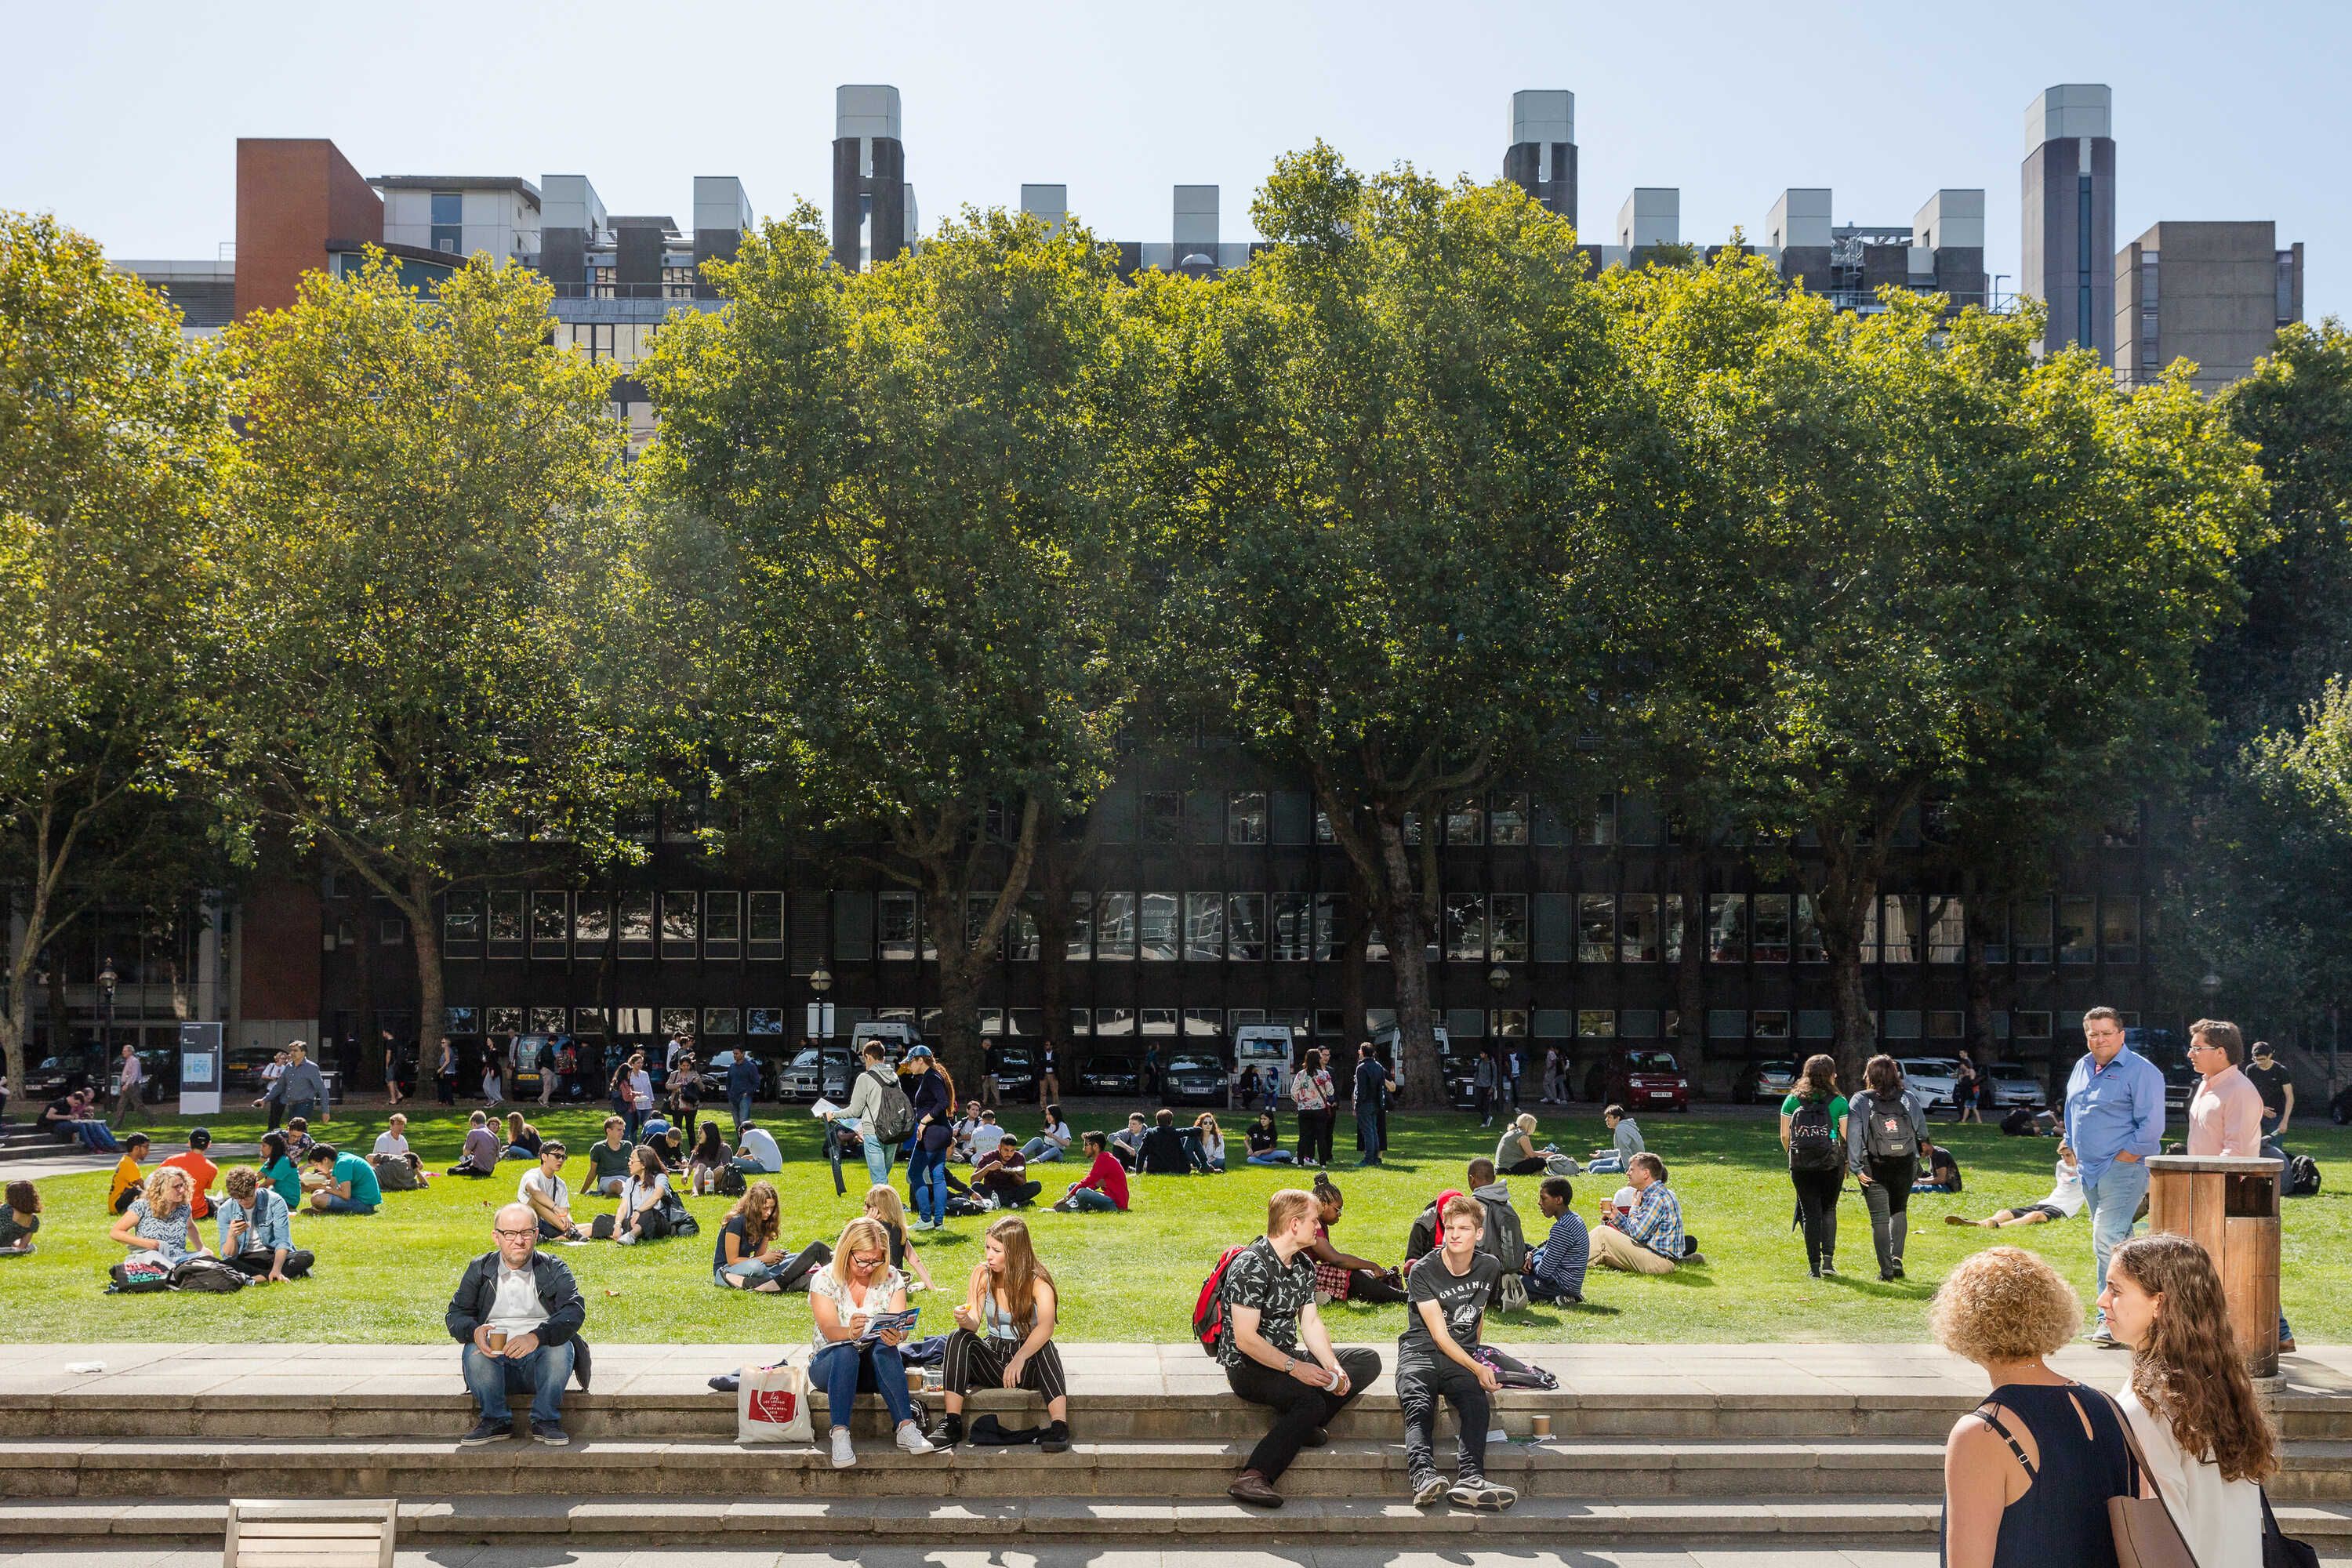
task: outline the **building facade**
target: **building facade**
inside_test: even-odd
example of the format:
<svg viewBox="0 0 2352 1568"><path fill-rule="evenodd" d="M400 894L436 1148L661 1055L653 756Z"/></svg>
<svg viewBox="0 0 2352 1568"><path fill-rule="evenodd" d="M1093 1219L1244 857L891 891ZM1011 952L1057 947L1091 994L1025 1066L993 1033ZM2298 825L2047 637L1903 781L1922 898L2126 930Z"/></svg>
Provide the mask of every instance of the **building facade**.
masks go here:
<svg viewBox="0 0 2352 1568"><path fill-rule="evenodd" d="M2273 222L2167 222L2156 225L2116 252L2114 264L2116 374L2126 387L2151 382L2178 359L2194 361L2193 386L2209 395L2251 374L2256 360L2269 352L2281 328L2302 320L2304 247L2277 245Z"/></svg>

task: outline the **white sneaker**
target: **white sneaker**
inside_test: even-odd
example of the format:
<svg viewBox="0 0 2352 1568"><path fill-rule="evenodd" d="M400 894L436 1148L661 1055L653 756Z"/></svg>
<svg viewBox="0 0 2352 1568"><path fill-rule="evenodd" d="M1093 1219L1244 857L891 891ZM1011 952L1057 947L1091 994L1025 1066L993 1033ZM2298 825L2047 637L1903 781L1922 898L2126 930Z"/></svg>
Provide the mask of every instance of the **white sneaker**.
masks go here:
<svg viewBox="0 0 2352 1568"><path fill-rule="evenodd" d="M831 1428L831 1462L835 1468L852 1468L857 1461L847 1426L837 1426Z"/></svg>
<svg viewBox="0 0 2352 1568"><path fill-rule="evenodd" d="M896 1431L896 1445L907 1454L922 1456L948 1452L947 1447L934 1445L925 1435L918 1423L908 1420L898 1425Z"/></svg>
<svg viewBox="0 0 2352 1568"><path fill-rule="evenodd" d="M615 1237L616 1245L625 1246L634 1245L637 1239L637 1234L633 1231L624 1231Z"/></svg>

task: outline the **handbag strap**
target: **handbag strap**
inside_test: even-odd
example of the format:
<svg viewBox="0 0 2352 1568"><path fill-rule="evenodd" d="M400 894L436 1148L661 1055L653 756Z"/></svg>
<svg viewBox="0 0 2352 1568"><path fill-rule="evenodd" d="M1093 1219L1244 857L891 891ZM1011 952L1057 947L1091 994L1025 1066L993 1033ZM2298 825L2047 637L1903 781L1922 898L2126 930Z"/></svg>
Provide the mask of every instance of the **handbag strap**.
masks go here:
<svg viewBox="0 0 2352 1568"><path fill-rule="evenodd" d="M2169 1504L2156 1483L2127 1415L2118 1401L2103 1391L2095 1390L2112 1410L2123 1435L2132 1464L2134 1496L2137 1496L2142 1488L2153 1495L2164 1510L2168 1521L2185 1545L2188 1537L2170 1512Z"/></svg>

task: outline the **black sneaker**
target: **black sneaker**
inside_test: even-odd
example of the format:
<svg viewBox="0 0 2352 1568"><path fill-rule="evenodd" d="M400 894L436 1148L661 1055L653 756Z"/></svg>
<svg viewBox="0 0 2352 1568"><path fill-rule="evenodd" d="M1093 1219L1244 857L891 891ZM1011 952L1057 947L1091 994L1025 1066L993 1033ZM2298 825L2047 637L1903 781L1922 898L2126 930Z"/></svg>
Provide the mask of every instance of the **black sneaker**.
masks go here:
<svg viewBox="0 0 2352 1568"><path fill-rule="evenodd" d="M1318 1426L1313 1428L1303 1441L1302 1447L1312 1448L1319 1448L1328 1445L1330 1440L1330 1435L1327 1427Z"/></svg>
<svg viewBox="0 0 2352 1568"><path fill-rule="evenodd" d="M552 1447L562 1447L568 1446L570 1439L563 1428L557 1422L534 1420L530 1424L530 1436L535 1442Z"/></svg>
<svg viewBox="0 0 2352 1568"><path fill-rule="evenodd" d="M1066 1453L1071 1446L1070 1431L1066 1422L1055 1421L1050 1424L1040 1437L1038 1446L1042 1451L1049 1453Z"/></svg>
<svg viewBox="0 0 2352 1568"><path fill-rule="evenodd" d="M740 1386L740 1373L723 1373L712 1376L708 1380L709 1387L718 1392L730 1394L738 1393Z"/></svg>
<svg viewBox="0 0 2352 1568"><path fill-rule="evenodd" d="M478 1421L471 1430L458 1440L459 1446L467 1447L479 1446L507 1438L510 1434L510 1423L485 1418Z"/></svg>
<svg viewBox="0 0 2352 1568"><path fill-rule="evenodd" d="M931 1435L934 1445L939 1447L951 1447L962 1443L965 1434L964 1416L960 1413L949 1413L942 1415L939 1428Z"/></svg>

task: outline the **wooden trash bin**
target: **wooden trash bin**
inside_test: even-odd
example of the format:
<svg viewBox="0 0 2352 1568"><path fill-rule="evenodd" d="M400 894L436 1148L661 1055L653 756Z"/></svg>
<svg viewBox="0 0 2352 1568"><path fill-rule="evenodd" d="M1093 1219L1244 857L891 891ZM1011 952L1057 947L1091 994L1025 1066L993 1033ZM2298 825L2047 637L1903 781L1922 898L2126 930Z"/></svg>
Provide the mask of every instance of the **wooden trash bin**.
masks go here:
<svg viewBox="0 0 2352 1568"><path fill-rule="evenodd" d="M2283 1162L2268 1158L2158 1155L2150 1158L2149 1220L2151 1231L2188 1236L2201 1244L2214 1261L2224 1289L2233 1334L2251 1373L2261 1378L2276 1375L2278 1360L2280 1239L2279 1194Z"/></svg>

